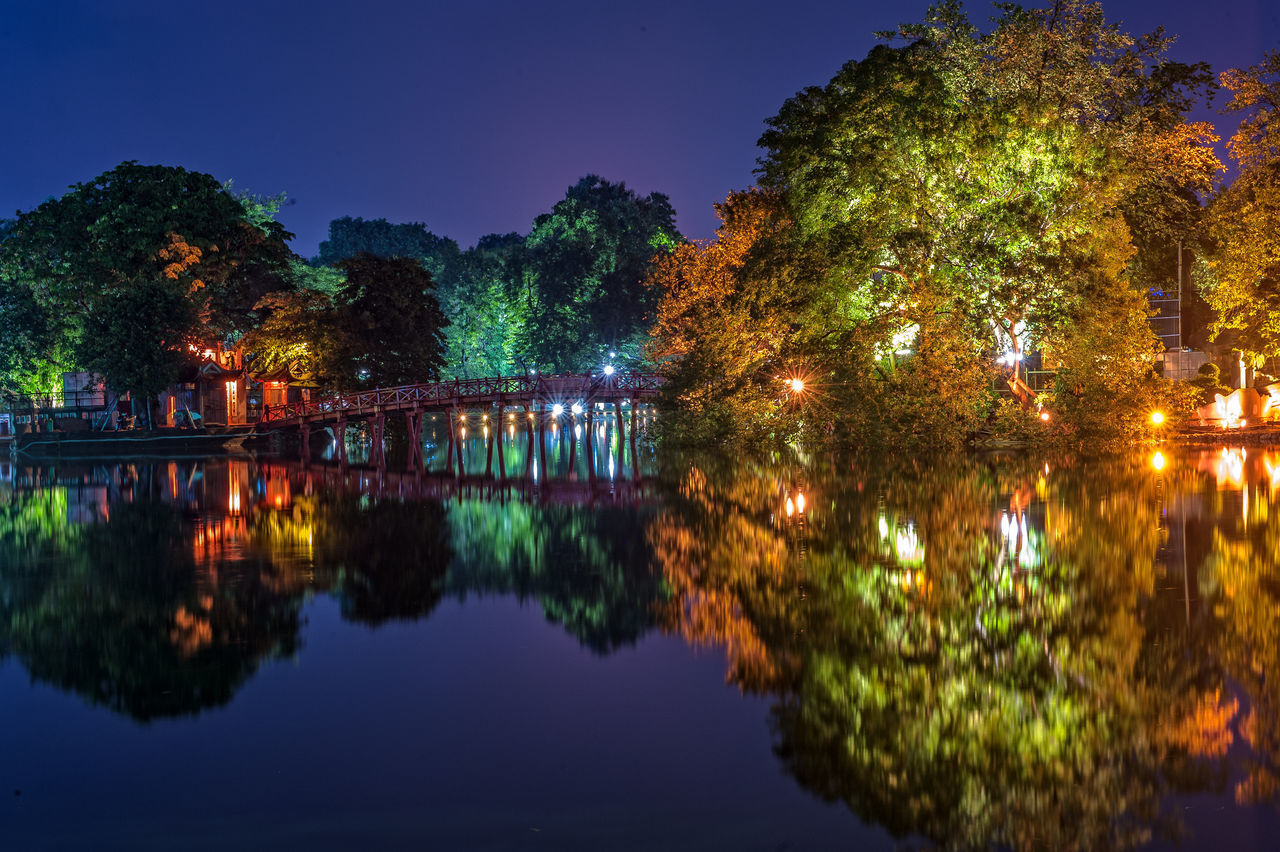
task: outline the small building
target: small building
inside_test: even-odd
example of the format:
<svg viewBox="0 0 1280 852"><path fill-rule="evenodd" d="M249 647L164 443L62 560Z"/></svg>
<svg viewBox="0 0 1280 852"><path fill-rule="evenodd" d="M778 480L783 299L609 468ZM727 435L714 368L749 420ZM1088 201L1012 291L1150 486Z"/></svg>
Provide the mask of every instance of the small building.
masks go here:
<svg viewBox="0 0 1280 852"><path fill-rule="evenodd" d="M284 404L308 401L316 387L311 377L301 372L294 363L273 369L253 374L251 379L261 385L261 401L264 409Z"/></svg>

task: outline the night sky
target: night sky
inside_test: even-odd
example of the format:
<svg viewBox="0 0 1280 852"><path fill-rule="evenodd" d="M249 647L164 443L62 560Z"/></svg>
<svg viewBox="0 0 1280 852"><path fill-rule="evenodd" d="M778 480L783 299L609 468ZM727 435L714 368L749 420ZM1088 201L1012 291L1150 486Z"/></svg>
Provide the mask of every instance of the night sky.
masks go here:
<svg viewBox="0 0 1280 852"><path fill-rule="evenodd" d="M613 3L602 0L473 0L450 2L399 0L228 0L222 2L127 0L0 0L0 216L27 209L128 159L205 171L259 195L285 192L295 201L280 214L300 255L313 256L330 219L345 215L418 222L467 246L487 232L527 231L533 218L551 207L577 178L591 172L644 193L659 191L670 195L685 235L705 239L715 230L713 203L753 182L758 136L785 99L804 86L824 84L846 60L862 57L875 44L873 33L922 16L928 0L825 2L819 0ZM1253 64L1280 42L1280 3L1273 0L1109 0L1103 8L1133 32L1161 26L1180 36L1174 58L1211 61L1215 69ZM990 6L970 2L973 19L986 20Z"/></svg>

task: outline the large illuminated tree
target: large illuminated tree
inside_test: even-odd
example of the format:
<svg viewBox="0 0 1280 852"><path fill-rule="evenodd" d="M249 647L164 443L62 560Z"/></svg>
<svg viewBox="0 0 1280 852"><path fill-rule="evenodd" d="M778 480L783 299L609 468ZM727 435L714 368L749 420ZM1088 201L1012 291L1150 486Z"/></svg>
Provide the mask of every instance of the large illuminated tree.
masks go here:
<svg viewBox="0 0 1280 852"><path fill-rule="evenodd" d="M786 263L798 291L823 293L821 312L812 312L795 338L826 377L854 390L836 413L903 400L946 389L946 405L900 405L872 416L932 443L971 428L986 406L983 377L964 366L1039 349L1077 372L1064 405L1074 411L1096 397L1085 384L1102 358L1124 363L1120 385L1139 386L1150 372L1157 341L1145 327L1145 292L1132 281L1133 229L1157 230L1151 198L1206 188L1217 168L1207 127L1184 124L1182 116L1204 78L1203 69L1167 62L1165 36L1132 37L1105 21L1096 3L1060 2L1040 11L1007 6L988 33L971 26L956 2L934 6L924 23L903 27L864 59L848 63L826 86L807 89L786 102L762 138L761 184L778 195L792 224L770 256ZM891 355L909 349L915 362L901 378ZM876 375L891 379L878 395L861 377ZM1099 335L1108 324L1126 330L1123 337Z"/></svg>
<svg viewBox="0 0 1280 852"><path fill-rule="evenodd" d="M525 319L518 345L523 359L538 368L573 371L598 369L611 350L632 361L638 360L654 301L642 282L653 258L674 248L682 239L674 225L675 213L666 196L656 192L642 197L626 187L589 174L572 187L551 212L537 217L525 242L519 280L513 282L515 307Z"/></svg>
<svg viewBox="0 0 1280 852"><path fill-rule="evenodd" d="M1240 170L1237 179L1211 202L1205 224L1205 260L1197 270L1201 291L1217 315L1212 331L1217 335L1227 330L1236 346L1258 359L1280 354L1280 218L1280 132L1275 125L1280 114L1280 52L1271 52L1256 66L1224 72L1220 81L1233 95L1225 111L1243 115L1238 129L1227 145Z"/></svg>
<svg viewBox="0 0 1280 852"><path fill-rule="evenodd" d="M289 236L277 222L254 216L251 205L231 194L212 176L183 169L126 162L92 180L72 187L69 192L19 216L0 242L0 275L9 287L19 288L29 307L57 320L52 327L76 366L103 375L114 388L152 395L175 379L178 359L189 339L234 336L253 324L253 308L265 293L284 287L290 253L284 242Z"/></svg>

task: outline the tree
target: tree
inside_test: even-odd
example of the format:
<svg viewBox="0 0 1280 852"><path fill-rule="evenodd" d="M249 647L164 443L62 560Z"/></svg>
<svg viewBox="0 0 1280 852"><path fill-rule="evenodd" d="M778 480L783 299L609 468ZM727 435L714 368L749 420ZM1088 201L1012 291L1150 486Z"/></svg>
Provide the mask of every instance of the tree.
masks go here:
<svg viewBox="0 0 1280 852"><path fill-rule="evenodd" d="M509 294L509 283L518 273L519 256L525 239L515 232L503 235L492 234L482 237L474 247L463 252L455 268L450 286L438 288L442 308L450 323L447 334L447 370L456 377L467 378L510 374L515 368L515 346L523 320Z"/></svg>
<svg viewBox="0 0 1280 852"><path fill-rule="evenodd" d="M759 252L767 237L791 226L776 194L753 191L732 194L715 208L721 221L715 240L703 245L684 243L655 260L647 282L658 300L647 356L667 374L668 414L662 420L665 432L691 442L722 441L736 434L756 438L775 428L787 428L776 423L778 413L788 410L782 377L792 375L785 348L803 322L804 294L784 285L769 273L773 266L752 261L752 252Z"/></svg>
<svg viewBox="0 0 1280 852"><path fill-rule="evenodd" d="M1221 84L1233 94L1224 112L1244 115L1236 132L1228 142L1228 150L1240 169L1236 180L1211 201L1204 225L1203 262L1197 266L1197 284L1218 317L1210 328L1215 337L1225 331L1233 332L1233 344L1257 360L1280 354L1280 204L1280 128L1275 127L1280 110L1280 52L1272 51L1258 65L1244 69L1231 69L1221 74Z"/></svg>
<svg viewBox="0 0 1280 852"><path fill-rule="evenodd" d="M827 310L799 334L813 341L864 340L883 358L872 367L867 345L853 346L841 374L856 378L881 369L888 352L905 349L937 365L936 386L958 380L962 394L947 393L954 410L925 432L931 435L970 428L984 407L985 385L964 363L1000 357L1013 366L1031 349L1085 352L1065 344L1095 291L1143 292L1131 279L1132 235L1123 213L1138 189L1165 182L1177 187L1200 186L1216 167L1209 134L1180 120L1204 75L1170 67L1164 56L1169 40L1160 33L1134 39L1105 21L1097 4L1065 0L1040 11L1006 6L988 34L976 30L953 1L934 6L924 23L900 27L901 47L878 46L862 60L848 63L825 87L807 89L786 102L762 138L761 185L779 194L792 221L787 256L828 295ZM1115 322L1137 330L1146 311L1140 299L1119 297L1105 300ZM1140 330L1139 373L1149 372L1154 339ZM873 408L876 384L866 384L850 403ZM924 392L931 368L903 390ZM897 430L919 422L908 409ZM918 413L932 418L937 409L925 405Z"/></svg>
<svg viewBox="0 0 1280 852"><path fill-rule="evenodd" d="M653 294L642 285L653 257L672 250L682 239L674 225L675 213L666 196L656 192L642 198L622 183L614 184L590 174L574 185L549 213L537 217L525 242L520 279L513 283L514 298L525 322L518 341L521 356L542 370L581 371L598 369L613 351L633 362L638 360L653 303Z"/></svg>
<svg viewBox="0 0 1280 852"><path fill-rule="evenodd" d="M435 295L435 283L430 273L415 259L403 257L385 259L366 252L340 262L339 267L346 275L346 281L338 295L341 328L346 337L345 368L336 378L340 385L391 386L423 382L436 378L444 360L444 333L448 322Z"/></svg>
<svg viewBox="0 0 1280 852"><path fill-rule="evenodd" d="M331 388L342 386L349 366L347 355L352 347L332 296L323 291L303 287L293 291L270 294L258 303L257 311L264 316L259 325L243 337L240 344L251 355L253 371L260 373L286 367L313 379L320 387Z"/></svg>
<svg viewBox="0 0 1280 852"><path fill-rule="evenodd" d="M284 287L289 252L284 242L290 235L275 221L252 219L245 205L209 175L171 167L142 165L129 161L19 216L0 244L0 277L27 292L30 303L57 320L56 331L76 362L100 372L112 386L150 394L157 389L154 383L170 372L189 339L240 334L253 323L252 309L266 292Z"/></svg>

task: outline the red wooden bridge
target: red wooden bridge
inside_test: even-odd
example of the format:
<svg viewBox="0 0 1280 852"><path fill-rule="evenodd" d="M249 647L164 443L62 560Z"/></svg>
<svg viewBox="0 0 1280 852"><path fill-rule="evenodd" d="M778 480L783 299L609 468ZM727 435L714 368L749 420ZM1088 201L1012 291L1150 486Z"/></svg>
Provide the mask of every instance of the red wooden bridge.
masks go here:
<svg viewBox="0 0 1280 852"><path fill-rule="evenodd" d="M575 404L590 424L596 404L612 402L621 429L623 401L631 404L632 433L634 441L635 413L638 403L655 398L663 386L663 376L649 373L617 372L603 374L514 376L444 381L369 390L265 407L258 425L260 431L297 428L302 439L304 456L309 454L309 436L314 429L332 426L337 435L352 421L371 421L374 452L380 455L386 414L404 413L410 435L421 435L423 413L446 410L454 412L497 407L498 418L508 406L523 406L529 429L543 425L548 414L556 416L572 411ZM345 452L340 441L339 452Z"/></svg>

